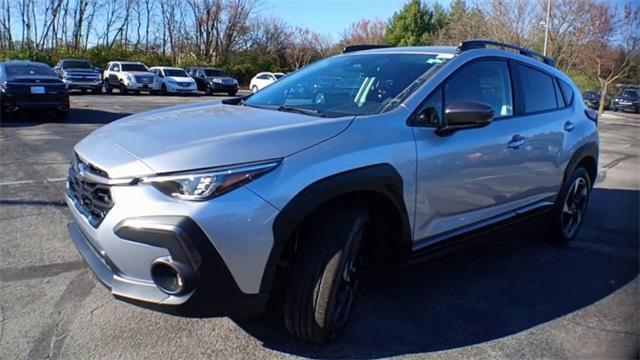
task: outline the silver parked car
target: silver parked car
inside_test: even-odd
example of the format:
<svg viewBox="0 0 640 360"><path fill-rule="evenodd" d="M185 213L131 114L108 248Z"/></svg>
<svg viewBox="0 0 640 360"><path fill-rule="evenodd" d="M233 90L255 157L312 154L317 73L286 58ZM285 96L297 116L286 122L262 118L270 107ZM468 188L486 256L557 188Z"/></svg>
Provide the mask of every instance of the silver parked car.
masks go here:
<svg viewBox="0 0 640 360"><path fill-rule="evenodd" d="M336 337L346 325L360 276L369 265L392 259L406 259L450 240L457 240L482 228L545 212L549 220L548 238L560 244L572 240L579 231L597 173L599 145L596 113L587 109L576 86L546 58L522 48L486 41L467 41L458 47L348 48L342 54L314 63L245 98L173 107L130 116L100 128L76 145L65 196L74 220L68 227L74 243L97 277L118 299L165 312L188 316L221 315L260 310L274 294L284 291L284 320L289 331L300 338L320 343ZM324 97L315 96L320 87ZM351 84L333 89L334 84Z"/></svg>

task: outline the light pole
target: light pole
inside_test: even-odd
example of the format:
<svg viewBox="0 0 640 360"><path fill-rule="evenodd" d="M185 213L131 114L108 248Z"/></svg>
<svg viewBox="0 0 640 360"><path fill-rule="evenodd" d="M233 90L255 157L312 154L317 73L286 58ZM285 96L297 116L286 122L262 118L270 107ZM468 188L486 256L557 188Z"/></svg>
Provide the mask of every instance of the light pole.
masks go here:
<svg viewBox="0 0 640 360"><path fill-rule="evenodd" d="M552 0L548 0L547 3L547 11L545 27L545 33L544 42L543 55L547 56L547 51L548 37L550 22L551 1Z"/></svg>

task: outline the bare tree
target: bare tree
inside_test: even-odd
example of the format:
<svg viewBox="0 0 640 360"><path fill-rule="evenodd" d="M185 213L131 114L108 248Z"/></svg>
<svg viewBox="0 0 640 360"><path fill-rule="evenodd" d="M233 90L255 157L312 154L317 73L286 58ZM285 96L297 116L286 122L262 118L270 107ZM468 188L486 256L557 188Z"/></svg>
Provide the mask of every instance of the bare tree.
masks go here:
<svg viewBox="0 0 640 360"><path fill-rule="evenodd" d="M353 23L343 32L342 36L341 43L345 45L379 44L384 44L386 28L387 26L385 21L377 19L373 20L363 19Z"/></svg>

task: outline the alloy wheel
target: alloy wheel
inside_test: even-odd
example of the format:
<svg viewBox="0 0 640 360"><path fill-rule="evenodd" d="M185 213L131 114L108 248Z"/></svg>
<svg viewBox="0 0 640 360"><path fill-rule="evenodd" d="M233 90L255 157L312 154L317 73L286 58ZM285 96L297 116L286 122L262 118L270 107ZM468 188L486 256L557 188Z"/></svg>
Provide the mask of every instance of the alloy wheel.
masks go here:
<svg viewBox="0 0 640 360"><path fill-rule="evenodd" d="M588 201L589 191L589 186L584 178L580 177L573 182L567 193L565 198L561 215L561 219L562 231L567 238L571 238L575 236L582 222Z"/></svg>

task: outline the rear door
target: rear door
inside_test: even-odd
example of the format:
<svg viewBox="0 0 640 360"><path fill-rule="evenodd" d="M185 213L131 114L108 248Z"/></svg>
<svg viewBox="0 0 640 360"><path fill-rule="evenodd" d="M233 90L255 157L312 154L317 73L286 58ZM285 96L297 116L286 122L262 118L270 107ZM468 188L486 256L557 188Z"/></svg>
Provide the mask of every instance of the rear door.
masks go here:
<svg viewBox="0 0 640 360"><path fill-rule="evenodd" d="M556 77L535 66L513 61L512 66L515 80L516 100L516 115L513 120L519 129L518 133L523 139L523 144L519 150L519 156L523 162L522 171L521 193L519 197L528 202L533 202L552 197L558 192L563 176L562 160L561 156L566 135L574 130L573 109L565 104Z"/></svg>

